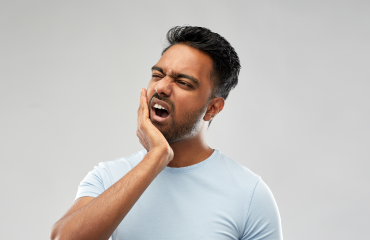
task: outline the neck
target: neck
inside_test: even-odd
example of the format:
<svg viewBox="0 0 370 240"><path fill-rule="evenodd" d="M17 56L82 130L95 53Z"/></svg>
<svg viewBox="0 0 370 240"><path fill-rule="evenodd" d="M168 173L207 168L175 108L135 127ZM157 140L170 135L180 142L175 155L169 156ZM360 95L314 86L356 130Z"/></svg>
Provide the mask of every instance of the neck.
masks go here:
<svg viewBox="0 0 370 240"><path fill-rule="evenodd" d="M211 156L214 150L207 145L205 141L205 135L202 131L198 135L193 138L173 143L170 144L170 145L174 152L174 156L173 160L169 162L168 167L178 168L193 165L201 162Z"/></svg>

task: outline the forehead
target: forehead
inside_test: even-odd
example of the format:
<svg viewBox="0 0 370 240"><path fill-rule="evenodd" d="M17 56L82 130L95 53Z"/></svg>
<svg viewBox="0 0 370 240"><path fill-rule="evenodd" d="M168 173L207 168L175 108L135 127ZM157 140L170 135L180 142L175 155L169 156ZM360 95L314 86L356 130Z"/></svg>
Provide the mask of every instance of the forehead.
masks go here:
<svg viewBox="0 0 370 240"><path fill-rule="evenodd" d="M186 74L191 75L199 80L202 84L208 82L210 83L211 72L213 67L213 61L208 55L201 51L192 47L188 46L184 44L176 44L169 48L162 56L156 65L156 66L161 67L166 74L170 71L182 74Z"/></svg>

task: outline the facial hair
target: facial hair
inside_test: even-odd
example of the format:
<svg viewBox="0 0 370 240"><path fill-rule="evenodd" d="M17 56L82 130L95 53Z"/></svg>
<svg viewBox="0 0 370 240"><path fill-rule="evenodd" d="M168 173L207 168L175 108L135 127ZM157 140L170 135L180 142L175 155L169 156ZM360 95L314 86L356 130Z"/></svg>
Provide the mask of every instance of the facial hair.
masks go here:
<svg viewBox="0 0 370 240"><path fill-rule="evenodd" d="M171 106L171 121L165 124L154 122L153 123L157 128L164 136L168 143L173 143L177 142L194 137L198 132L202 117L204 115L206 108L208 104L207 104L200 109L195 109L189 112L183 113L181 117L180 116L181 121L174 119L175 108L174 104L167 98L161 96L157 93L154 93L149 102L149 104L154 97L167 103Z"/></svg>

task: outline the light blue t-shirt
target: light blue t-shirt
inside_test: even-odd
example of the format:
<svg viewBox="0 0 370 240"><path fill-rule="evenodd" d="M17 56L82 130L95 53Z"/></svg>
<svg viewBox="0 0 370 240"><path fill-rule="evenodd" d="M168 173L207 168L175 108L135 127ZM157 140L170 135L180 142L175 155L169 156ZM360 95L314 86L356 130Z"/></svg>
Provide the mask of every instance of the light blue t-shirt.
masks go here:
<svg viewBox="0 0 370 240"><path fill-rule="evenodd" d="M178 168L165 167L152 182L122 221L111 236L112 240L124 239L129 240L195 240L199 239L206 240L282 240L282 235L280 218L277 206L271 191L258 175L254 174L247 168L227 157L218 150L214 150L213 154L205 160L197 164L186 167ZM129 157L121 158L111 161L99 163L83 180L79 185L76 199L85 196L97 197L137 165L147 153L144 149Z"/></svg>

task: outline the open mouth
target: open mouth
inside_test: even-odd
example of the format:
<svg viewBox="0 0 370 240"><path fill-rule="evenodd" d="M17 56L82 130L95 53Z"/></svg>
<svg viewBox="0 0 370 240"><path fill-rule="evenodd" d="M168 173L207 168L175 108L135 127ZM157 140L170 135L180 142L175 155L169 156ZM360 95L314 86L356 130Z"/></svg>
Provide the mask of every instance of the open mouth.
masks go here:
<svg viewBox="0 0 370 240"><path fill-rule="evenodd" d="M170 112L166 109L168 109L168 105L167 104L163 102L156 101L154 102L153 103L151 108L152 112L152 120L159 122L163 122L167 119L170 114Z"/></svg>
<svg viewBox="0 0 370 240"><path fill-rule="evenodd" d="M164 118L168 117L169 114L167 110L163 109L154 108L155 115L160 116L158 117Z"/></svg>

